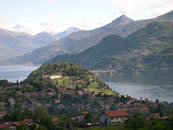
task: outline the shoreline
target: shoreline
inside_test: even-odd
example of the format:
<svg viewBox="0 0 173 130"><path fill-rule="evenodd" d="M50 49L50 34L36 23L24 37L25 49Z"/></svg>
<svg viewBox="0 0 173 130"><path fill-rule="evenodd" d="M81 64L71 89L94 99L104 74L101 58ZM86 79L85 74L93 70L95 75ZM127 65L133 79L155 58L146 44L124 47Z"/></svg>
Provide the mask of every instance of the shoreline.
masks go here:
<svg viewBox="0 0 173 130"><path fill-rule="evenodd" d="M37 66L38 67L42 65L43 64L3 64L5 65L1 64L0 66L32 66L30 67L34 66L32 67Z"/></svg>

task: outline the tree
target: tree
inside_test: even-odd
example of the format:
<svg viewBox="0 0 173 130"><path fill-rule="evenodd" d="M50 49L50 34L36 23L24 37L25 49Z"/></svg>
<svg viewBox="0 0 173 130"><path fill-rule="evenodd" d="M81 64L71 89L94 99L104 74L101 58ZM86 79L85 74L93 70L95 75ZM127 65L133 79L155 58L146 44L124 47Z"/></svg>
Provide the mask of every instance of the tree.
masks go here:
<svg viewBox="0 0 173 130"><path fill-rule="evenodd" d="M47 129L44 125L40 125L38 129L36 130L47 130Z"/></svg>
<svg viewBox="0 0 173 130"><path fill-rule="evenodd" d="M144 117L139 116L135 116L131 118L130 118L127 123L127 128L129 128L131 130L137 130L141 128L146 128L144 127L148 126L148 122L147 121Z"/></svg>
<svg viewBox="0 0 173 130"><path fill-rule="evenodd" d="M85 121L88 123L94 123L95 119L94 120L94 116L92 112L89 112L85 117Z"/></svg>
<svg viewBox="0 0 173 130"><path fill-rule="evenodd" d="M22 123L18 126L17 126L16 130L27 130L27 128L26 124Z"/></svg>
<svg viewBox="0 0 173 130"><path fill-rule="evenodd" d="M34 112L34 119L40 122L40 124L44 126L49 129L51 129L53 126L52 120L51 117L50 117L48 112L45 108L41 107L37 107Z"/></svg>
<svg viewBox="0 0 173 130"><path fill-rule="evenodd" d="M62 127L66 129L69 128L67 129L72 129L73 125L72 127L72 122L70 118L69 117L65 115L62 115L58 117L57 124L60 126L59 129L63 128Z"/></svg>
<svg viewBox="0 0 173 130"><path fill-rule="evenodd" d="M169 129L172 130L173 130L173 116L172 116L168 119Z"/></svg>
<svg viewBox="0 0 173 130"><path fill-rule="evenodd" d="M159 99L156 99L156 103L158 104L159 103Z"/></svg>

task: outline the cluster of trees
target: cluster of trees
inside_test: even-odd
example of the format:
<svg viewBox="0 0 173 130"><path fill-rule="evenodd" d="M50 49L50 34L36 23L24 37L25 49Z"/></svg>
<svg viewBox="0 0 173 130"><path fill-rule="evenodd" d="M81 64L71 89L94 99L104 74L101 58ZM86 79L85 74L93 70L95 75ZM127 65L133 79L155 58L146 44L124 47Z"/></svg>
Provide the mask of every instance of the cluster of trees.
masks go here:
<svg viewBox="0 0 173 130"><path fill-rule="evenodd" d="M41 66L40 68L33 72L31 74L26 81L30 82L31 83L35 81L36 80L41 80L43 74L44 75L53 75L60 74L64 76L82 76L87 74L91 74L88 69L78 64L71 63L67 63L68 62L64 63L54 63Z"/></svg>
<svg viewBox="0 0 173 130"><path fill-rule="evenodd" d="M125 124L121 124L114 126L109 126L101 128L80 128L77 130L172 130L173 128L173 116L169 117L167 120L163 120L154 118L146 120L146 118L141 116L134 116L130 118L129 119Z"/></svg>
<svg viewBox="0 0 173 130"><path fill-rule="evenodd" d="M0 119L0 123L9 122L20 122L22 123L18 126L17 125L17 130L53 130L75 130L79 127L85 127L86 125L86 123L94 123L96 119L93 113L89 112L85 117L83 121L81 122L77 120L76 121L72 121L70 117L65 114L57 116L56 121L53 121L52 118L54 117L51 117L46 109L42 107L37 107L34 111L30 111L26 109L24 111L20 110L15 110L12 112L11 112L1 120ZM31 119L35 122L37 122L37 124L32 124L31 126L27 126L23 121L25 119Z"/></svg>
<svg viewBox="0 0 173 130"><path fill-rule="evenodd" d="M0 80L0 86L6 87L8 84L8 80Z"/></svg>
<svg viewBox="0 0 173 130"><path fill-rule="evenodd" d="M9 121L13 122L20 121L22 122L24 119L31 119L36 122L37 122L39 127L36 126L38 125L33 124L33 125L29 127L29 129L34 130L62 130L57 128L59 128L59 126L57 126L53 123L52 118L49 114L47 110L45 108L41 107L37 107L33 112L26 109L24 111L20 110L14 110L14 111L10 113L1 120L1 123L5 122L9 122ZM17 126L17 130L28 130L28 126L26 124L22 123L19 125L21 126Z"/></svg>
<svg viewBox="0 0 173 130"><path fill-rule="evenodd" d="M131 118L130 118L125 125L125 128L128 130L172 130L173 128L173 117L171 117L167 120L155 119L154 118L149 120L145 120L147 119L141 116L135 116Z"/></svg>

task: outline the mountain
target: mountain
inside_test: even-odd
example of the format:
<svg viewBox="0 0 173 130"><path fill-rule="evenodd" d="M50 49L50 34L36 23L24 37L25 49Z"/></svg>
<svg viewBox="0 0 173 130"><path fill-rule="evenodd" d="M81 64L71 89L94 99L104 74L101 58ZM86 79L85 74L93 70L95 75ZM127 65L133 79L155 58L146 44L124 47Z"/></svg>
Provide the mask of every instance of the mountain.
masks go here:
<svg viewBox="0 0 173 130"><path fill-rule="evenodd" d="M124 15L121 16L113 21L112 20L112 24L115 24L126 25L132 22L133 22L133 20Z"/></svg>
<svg viewBox="0 0 173 130"><path fill-rule="evenodd" d="M74 55L65 55L57 56L47 63L56 62L73 62L82 64L87 67L91 69L96 69L113 70L117 72L116 74L117 76L122 75L132 77L137 73L140 75L145 77L145 79L156 81L159 79L160 82L172 83L172 79L169 77L172 77L173 65L173 22L153 22L142 29L130 35L126 39L119 36L112 35L104 38L100 43L95 46L88 49L81 53Z"/></svg>
<svg viewBox="0 0 173 130"><path fill-rule="evenodd" d="M69 53L78 53L83 51L86 49L95 45L100 41L106 36L113 34L119 34L119 31L128 23L132 22L134 21L125 16L124 16L119 17L119 18L104 26L103 27L88 31L84 31L84 30L76 32L73 33L64 38L54 42L48 45L41 48L35 50L31 53L29 53L23 56L15 58L16 59L12 59L7 63L13 63L22 64L26 63L41 64L57 55L59 55Z"/></svg>
<svg viewBox="0 0 173 130"><path fill-rule="evenodd" d="M11 60L10 63L15 63L22 64L26 63L41 64L57 55L68 54L76 54L81 52L97 44L105 37L111 35L118 35L122 37L126 37L131 34L142 28L143 28L152 22L157 21L162 22L169 21L173 21L173 17L170 17L173 12L169 12L169 13L163 15L152 19L144 20L134 21L126 16L121 16L115 20L108 24L104 26L103 27L88 31L81 31L74 33L73 33L62 39L54 42L44 47L35 50L31 53L29 53L25 55Z"/></svg>
<svg viewBox="0 0 173 130"><path fill-rule="evenodd" d="M126 37L127 36L135 32L140 29L145 27L152 22L172 22L173 20L173 11L171 11L167 13L162 15L155 18L144 20L135 21L131 23L130 23L124 27L122 31L120 36Z"/></svg>
<svg viewBox="0 0 173 130"><path fill-rule="evenodd" d="M48 44L50 42L52 42L56 40L54 37L47 33L41 33L34 36L26 33L15 32L3 29L0 29L0 50L1 52L0 57L0 61L9 59L10 58L14 57L19 56L32 51L37 48L41 47Z"/></svg>
<svg viewBox="0 0 173 130"><path fill-rule="evenodd" d="M32 36L28 34L25 33L21 33L9 31L4 29L0 29L0 42L1 56L2 56L0 60L8 58L15 56L21 55L27 52L34 50L36 47L36 45L31 42ZM20 51L17 50L21 49L20 50Z"/></svg>
<svg viewBox="0 0 173 130"><path fill-rule="evenodd" d="M33 42L39 44L39 48L40 47L47 45L49 43L50 43L54 41L56 41L56 37L51 34L47 32L42 32L37 34L32 38L32 40Z"/></svg>
<svg viewBox="0 0 173 130"><path fill-rule="evenodd" d="M0 51L1 49L0 58L0 62L2 60L6 60L6 58L10 58L11 56L16 54L18 52L12 51L14 50L7 47L0 43ZM10 51L10 55L9 53Z"/></svg>
<svg viewBox="0 0 173 130"><path fill-rule="evenodd" d="M4 29L0 29L0 49L1 53L0 56L0 60L1 62L10 58L16 57L22 55L26 54L24 53L29 53L36 49L47 45L52 42L65 37L70 34L74 32L76 32L80 29L73 27L72 27L67 30L61 33L59 33L55 35L53 35L47 32L41 32L35 35L31 35L26 33L22 33L9 31Z"/></svg>
<svg viewBox="0 0 173 130"><path fill-rule="evenodd" d="M65 38L67 36L72 33L80 31L80 29L75 27L71 27L69 28L63 32L61 32L55 35L56 38L59 39Z"/></svg>

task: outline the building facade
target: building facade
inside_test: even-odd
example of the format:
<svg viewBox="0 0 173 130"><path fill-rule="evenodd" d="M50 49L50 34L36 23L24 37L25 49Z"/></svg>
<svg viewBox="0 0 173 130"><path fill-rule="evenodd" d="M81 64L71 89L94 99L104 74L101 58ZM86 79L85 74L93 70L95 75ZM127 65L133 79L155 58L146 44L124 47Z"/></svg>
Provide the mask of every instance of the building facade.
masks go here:
<svg viewBox="0 0 173 130"><path fill-rule="evenodd" d="M103 125L115 125L119 123L123 123L127 120L128 120L129 115L126 111L122 110L116 110L114 111L105 111L100 117L100 124Z"/></svg>

